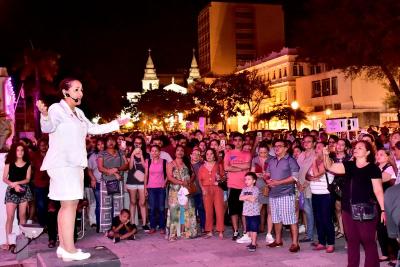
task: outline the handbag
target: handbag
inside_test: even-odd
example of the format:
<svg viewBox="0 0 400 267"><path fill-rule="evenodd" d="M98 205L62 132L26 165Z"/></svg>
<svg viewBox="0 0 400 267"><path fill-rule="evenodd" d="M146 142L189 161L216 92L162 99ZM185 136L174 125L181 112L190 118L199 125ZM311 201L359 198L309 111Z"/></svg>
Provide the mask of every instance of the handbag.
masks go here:
<svg viewBox="0 0 400 267"><path fill-rule="evenodd" d="M134 159L135 171L133 174L133 175L136 179L137 180L140 182L144 182L145 173L144 175L143 171L137 169L135 160Z"/></svg>
<svg viewBox="0 0 400 267"><path fill-rule="evenodd" d="M369 221L374 219L377 215L377 211L375 203L370 203L372 202L366 203L361 203L353 204L352 201L352 191L353 179L351 179L350 192L350 201L351 207L352 219L356 221Z"/></svg>
<svg viewBox="0 0 400 267"><path fill-rule="evenodd" d="M187 186L186 187L188 191L189 195L193 195L196 194L197 190L197 188L194 182L189 182Z"/></svg>
<svg viewBox="0 0 400 267"><path fill-rule="evenodd" d="M117 179L113 179L111 180L105 181L106 191L107 189L107 195L119 194L121 193L120 186L120 181ZM122 166L122 157L119 151L118 150L118 154L120 158L120 166Z"/></svg>
<svg viewBox="0 0 400 267"><path fill-rule="evenodd" d="M224 171L224 174L223 179L217 179L217 183L220 188L224 191L227 191L228 190L227 181L226 173ZM218 165L217 175L219 172L219 170L220 166Z"/></svg>
<svg viewBox="0 0 400 267"><path fill-rule="evenodd" d="M121 192L120 189L120 185L119 180L115 179L107 181L105 183L108 195L119 194Z"/></svg>
<svg viewBox="0 0 400 267"><path fill-rule="evenodd" d="M329 192L333 195L335 195L337 198L341 198L342 196L342 189L341 189L343 185L343 177L341 176L335 176L333 181L331 182L333 183L329 183L328 180L327 176L326 175L327 183L327 188Z"/></svg>

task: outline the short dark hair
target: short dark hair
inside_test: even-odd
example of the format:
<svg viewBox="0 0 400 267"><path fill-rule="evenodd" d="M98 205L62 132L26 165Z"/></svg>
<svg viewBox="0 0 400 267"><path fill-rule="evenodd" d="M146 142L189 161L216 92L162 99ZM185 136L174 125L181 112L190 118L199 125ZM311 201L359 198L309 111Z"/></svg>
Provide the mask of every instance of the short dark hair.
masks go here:
<svg viewBox="0 0 400 267"><path fill-rule="evenodd" d="M63 89L64 90L70 90L68 89L72 86L72 82L75 81L79 81L79 80L73 77L66 77L68 78L64 78L59 84L59 89L61 93Z"/></svg>
<svg viewBox="0 0 400 267"><path fill-rule="evenodd" d="M233 139L239 137L243 140L244 140L244 135L243 134L238 132L234 132L232 135L232 137Z"/></svg>
<svg viewBox="0 0 400 267"><path fill-rule="evenodd" d="M272 144L274 147L276 143L280 142L284 144L284 147L288 147L288 143L287 140L281 139L275 139Z"/></svg>
<svg viewBox="0 0 400 267"><path fill-rule="evenodd" d="M123 213L129 214L127 215L130 216L130 211L127 209L121 209L120 212L121 216Z"/></svg>
<svg viewBox="0 0 400 267"><path fill-rule="evenodd" d="M365 146L366 150L370 152L367 156L367 162L372 163L376 162L375 161L375 154L374 149L371 143L363 140L359 140L361 141L357 141L355 145L360 144L358 143L363 143ZM400 141L396 143L396 146L399 142L400 143Z"/></svg>
<svg viewBox="0 0 400 267"><path fill-rule="evenodd" d="M252 172L248 172L244 175L247 176L251 176L255 182L256 180L257 182L257 177L256 173Z"/></svg>

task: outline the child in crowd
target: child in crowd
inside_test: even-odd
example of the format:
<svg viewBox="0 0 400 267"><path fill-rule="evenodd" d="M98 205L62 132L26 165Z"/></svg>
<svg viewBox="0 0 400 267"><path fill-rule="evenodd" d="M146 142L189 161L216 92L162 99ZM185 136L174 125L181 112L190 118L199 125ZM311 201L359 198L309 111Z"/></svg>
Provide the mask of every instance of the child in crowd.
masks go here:
<svg viewBox="0 0 400 267"><path fill-rule="evenodd" d="M257 175L253 172L248 172L245 176L245 181L246 187L242 189L239 199L244 202L243 207L243 215L245 216L246 222L247 231L251 239L251 243L247 247L249 252L255 252L257 245L256 240L257 242L257 233L259 229L260 221L260 206L258 202L259 190L255 185L257 180Z"/></svg>
<svg viewBox="0 0 400 267"><path fill-rule="evenodd" d="M137 229L135 224L131 224L129 220L130 216L130 211L126 209L122 209L119 216L114 217L112 223L112 228L107 232L106 236L109 238L114 240L114 243L118 243L121 240L134 240Z"/></svg>

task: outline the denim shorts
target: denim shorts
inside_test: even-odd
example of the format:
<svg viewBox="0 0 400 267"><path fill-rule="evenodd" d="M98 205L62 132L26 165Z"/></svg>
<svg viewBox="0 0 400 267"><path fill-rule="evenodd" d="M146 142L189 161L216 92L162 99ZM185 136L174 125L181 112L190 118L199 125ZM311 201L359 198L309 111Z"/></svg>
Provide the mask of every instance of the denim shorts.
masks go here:
<svg viewBox="0 0 400 267"><path fill-rule="evenodd" d="M259 231L260 219L260 215L255 215L257 216L245 216L246 222L246 228L247 232L257 232Z"/></svg>

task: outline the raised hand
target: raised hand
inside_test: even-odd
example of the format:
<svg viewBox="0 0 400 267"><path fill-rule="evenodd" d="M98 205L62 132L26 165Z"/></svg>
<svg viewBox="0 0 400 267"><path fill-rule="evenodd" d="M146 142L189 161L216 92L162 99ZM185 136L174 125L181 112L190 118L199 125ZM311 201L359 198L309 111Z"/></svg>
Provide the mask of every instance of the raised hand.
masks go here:
<svg viewBox="0 0 400 267"><path fill-rule="evenodd" d="M44 104L42 100L38 100L36 103L36 105L38 109L43 116L47 117L48 113L48 109L46 105Z"/></svg>

